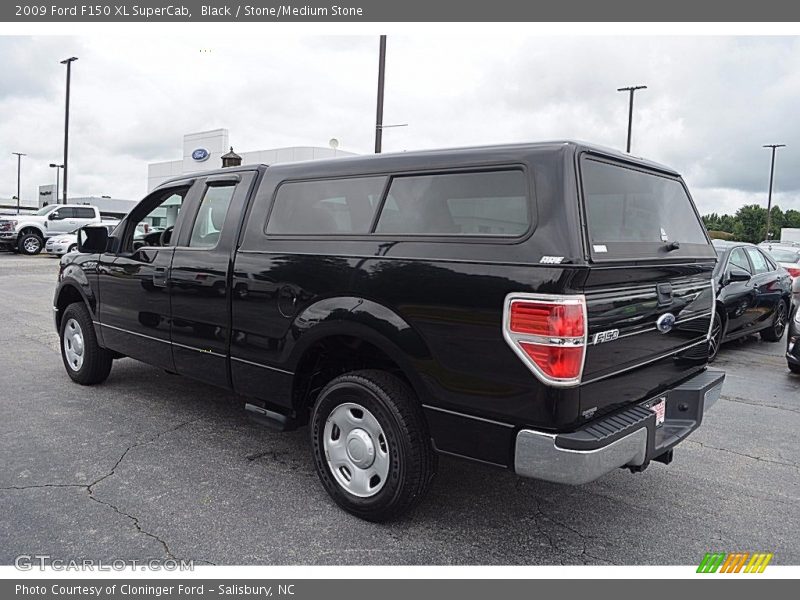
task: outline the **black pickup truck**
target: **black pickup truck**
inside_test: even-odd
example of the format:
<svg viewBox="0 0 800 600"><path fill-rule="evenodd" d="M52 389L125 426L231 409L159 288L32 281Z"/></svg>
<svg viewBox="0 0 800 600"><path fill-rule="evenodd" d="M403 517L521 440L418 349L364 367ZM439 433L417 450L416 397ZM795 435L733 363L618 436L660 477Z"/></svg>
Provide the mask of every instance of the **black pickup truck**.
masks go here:
<svg viewBox="0 0 800 600"><path fill-rule="evenodd" d="M719 397L725 374L707 369L709 330L716 310L712 271L717 258L681 176L666 167L609 150L569 141L344 158L287 164L234 167L180 177L163 184L138 204L110 235L105 228L87 227L80 232L80 251L63 258L53 307L66 371L79 384L98 384L108 377L114 359L128 357L235 392L256 420L283 429L309 425L312 455L323 486L340 506L360 517L378 522L404 513L423 496L436 470L438 453L511 469L522 476L573 484L589 482L621 466L640 472L653 461L670 463L674 446L700 425L704 413ZM165 230L139 237L138 223L165 225Z"/></svg>

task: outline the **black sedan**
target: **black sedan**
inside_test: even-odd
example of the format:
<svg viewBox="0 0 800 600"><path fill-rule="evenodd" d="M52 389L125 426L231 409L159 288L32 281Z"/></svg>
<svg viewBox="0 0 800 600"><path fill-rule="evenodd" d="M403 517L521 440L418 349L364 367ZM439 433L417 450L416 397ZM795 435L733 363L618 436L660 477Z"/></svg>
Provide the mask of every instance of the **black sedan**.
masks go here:
<svg viewBox="0 0 800 600"><path fill-rule="evenodd" d="M715 278L717 290L717 308L709 345L709 359L713 360L724 342L758 332L765 341L776 342L782 339L790 313L792 280L788 272L774 261L765 251L751 244L713 240L719 259L715 271Z"/></svg>
<svg viewBox="0 0 800 600"><path fill-rule="evenodd" d="M796 277L793 282L792 288L793 298L793 306L792 317L789 324L789 332L787 338L787 351L786 356L788 367L792 373L800 374L800 277Z"/></svg>

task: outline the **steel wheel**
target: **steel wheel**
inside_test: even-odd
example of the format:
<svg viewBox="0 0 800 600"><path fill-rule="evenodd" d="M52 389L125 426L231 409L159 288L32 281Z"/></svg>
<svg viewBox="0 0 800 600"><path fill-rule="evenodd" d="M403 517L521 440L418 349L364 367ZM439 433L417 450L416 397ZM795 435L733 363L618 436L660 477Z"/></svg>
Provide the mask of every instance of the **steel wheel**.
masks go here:
<svg viewBox="0 0 800 600"><path fill-rule="evenodd" d="M341 487L354 496L365 498L375 495L381 490L387 481L390 465L389 447L383 429L373 414L361 405L351 402L338 405L331 413L326 421L323 436L323 443L326 459L331 472Z"/></svg>
<svg viewBox="0 0 800 600"><path fill-rule="evenodd" d="M84 339L82 329L76 319L72 318L67 321L63 335L63 342L66 361L70 368L74 371L79 371L83 365L84 357Z"/></svg>

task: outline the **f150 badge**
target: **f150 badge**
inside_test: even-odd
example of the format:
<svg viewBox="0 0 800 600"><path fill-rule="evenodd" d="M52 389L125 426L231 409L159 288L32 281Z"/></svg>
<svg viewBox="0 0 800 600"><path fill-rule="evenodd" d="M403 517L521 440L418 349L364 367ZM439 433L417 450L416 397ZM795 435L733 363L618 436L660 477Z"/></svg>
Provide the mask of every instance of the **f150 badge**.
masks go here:
<svg viewBox="0 0 800 600"><path fill-rule="evenodd" d="M660 316L656 322L656 327L659 332L663 333L667 333L672 330L676 322L676 317L671 313L665 313Z"/></svg>
<svg viewBox="0 0 800 600"><path fill-rule="evenodd" d="M594 334L592 343L595 345L615 340L619 337L619 329L613 329L604 331Z"/></svg>

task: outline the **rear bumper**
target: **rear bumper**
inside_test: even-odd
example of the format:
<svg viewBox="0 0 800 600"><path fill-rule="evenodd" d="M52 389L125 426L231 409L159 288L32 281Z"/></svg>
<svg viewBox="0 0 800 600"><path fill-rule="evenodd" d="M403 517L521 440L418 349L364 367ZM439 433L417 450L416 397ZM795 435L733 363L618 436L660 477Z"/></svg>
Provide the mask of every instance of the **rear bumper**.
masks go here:
<svg viewBox="0 0 800 600"><path fill-rule="evenodd" d="M583 484L594 480L619 467L629 466L641 470L652 460L668 452L701 424L704 413L719 399L725 375L722 371L707 370L651 400L666 398L665 422L657 428L655 413L641 403L597 420L583 428L571 433L555 434L526 429L518 432L515 445L515 470L518 475L567 484Z"/></svg>

